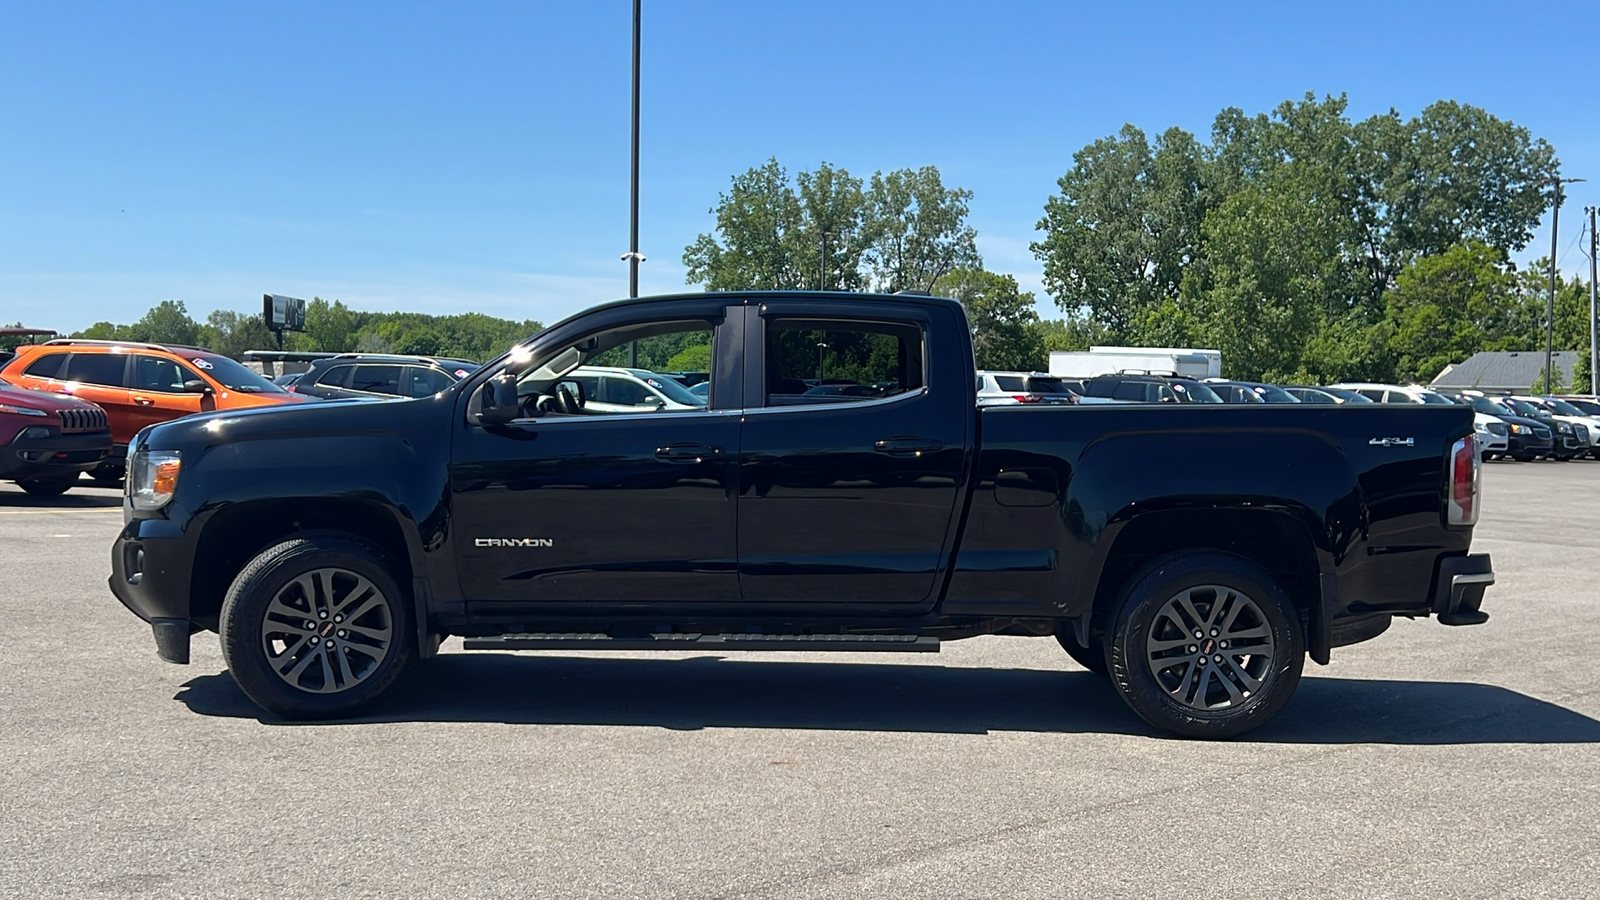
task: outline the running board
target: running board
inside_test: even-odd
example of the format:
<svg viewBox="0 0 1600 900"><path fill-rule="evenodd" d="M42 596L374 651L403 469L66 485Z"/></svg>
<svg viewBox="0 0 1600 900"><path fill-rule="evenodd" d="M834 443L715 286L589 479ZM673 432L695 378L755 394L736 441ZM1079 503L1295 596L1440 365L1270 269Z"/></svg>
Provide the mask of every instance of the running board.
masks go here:
<svg viewBox="0 0 1600 900"><path fill-rule="evenodd" d="M601 633L522 633L482 637L465 637L463 645L466 650L671 650L824 651L847 652L939 652L940 643L937 637L900 634L817 634L813 635L668 633L639 638L617 638Z"/></svg>

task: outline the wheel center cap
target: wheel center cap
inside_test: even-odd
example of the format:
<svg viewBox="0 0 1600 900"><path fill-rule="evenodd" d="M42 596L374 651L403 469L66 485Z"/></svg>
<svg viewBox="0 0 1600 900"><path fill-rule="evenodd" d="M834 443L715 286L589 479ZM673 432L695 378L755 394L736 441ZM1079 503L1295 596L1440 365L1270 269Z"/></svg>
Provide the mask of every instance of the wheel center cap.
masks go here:
<svg viewBox="0 0 1600 900"><path fill-rule="evenodd" d="M326 638L334 632L334 624L330 621L324 621L318 631L319 636Z"/></svg>
<svg viewBox="0 0 1600 900"><path fill-rule="evenodd" d="M1216 643L1214 639L1207 638L1201 645L1201 651L1202 655L1211 655L1216 648Z"/></svg>

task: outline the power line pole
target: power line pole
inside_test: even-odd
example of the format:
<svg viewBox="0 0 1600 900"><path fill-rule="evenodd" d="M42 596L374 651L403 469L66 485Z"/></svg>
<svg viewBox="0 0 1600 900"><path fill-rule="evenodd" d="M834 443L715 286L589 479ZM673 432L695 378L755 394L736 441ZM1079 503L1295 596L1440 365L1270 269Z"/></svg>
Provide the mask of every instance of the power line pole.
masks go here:
<svg viewBox="0 0 1600 900"><path fill-rule="evenodd" d="M1597 250L1600 246L1596 233L1596 221L1597 207L1591 205L1587 210L1589 215L1590 253L1590 327L1591 335L1590 360L1591 364L1590 379L1590 394L1600 394L1596 389L1597 370L1600 366L1600 345L1597 345L1596 322L1597 308Z"/></svg>
<svg viewBox="0 0 1600 900"><path fill-rule="evenodd" d="M632 75L630 213L630 237L629 252L622 257L629 262L630 299L639 297L638 266L645 258L639 251L639 160L640 138L640 82L641 0L634 0L632 26ZM637 342L629 342L629 367L637 367Z"/></svg>
<svg viewBox="0 0 1600 900"><path fill-rule="evenodd" d="M1544 393L1555 393L1552 368L1553 354L1553 327L1554 309L1557 286L1558 222L1562 195L1561 184L1586 181L1581 178L1561 178L1557 176L1550 179L1553 185L1552 249L1550 257L1550 291L1547 309L1546 333L1547 343L1544 376Z"/></svg>

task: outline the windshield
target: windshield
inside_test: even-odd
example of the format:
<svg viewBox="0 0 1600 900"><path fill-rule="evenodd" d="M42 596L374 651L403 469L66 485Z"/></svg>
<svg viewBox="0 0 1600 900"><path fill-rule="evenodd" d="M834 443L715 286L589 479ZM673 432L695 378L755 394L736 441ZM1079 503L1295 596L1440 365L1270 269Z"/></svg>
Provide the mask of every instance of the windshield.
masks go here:
<svg viewBox="0 0 1600 900"><path fill-rule="evenodd" d="M1463 400L1477 412L1492 416L1501 416L1509 414L1507 410L1484 397L1472 395L1464 395Z"/></svg>
<svg viewBox="0 0 1600 900"><path fill-rule="evenodd" d="M1430 390L1421 390L1416 393L1420 398L1422 403L1426 404L1441 405L1453 405L1452 401L1440 394Z"/></svg>
<svg viewBox="0 0 1600 900"><path fill-rule="evenodd" d="M185 358L212 379L221 384L225 389L242 393L288 394L283 388L230 358L213 355L197 355Z"/></svg>
<svg viewBox="0 0 1600 900"><path fill-rule="evenodd" d="M1583 415L1594 416L1600 415L1600 404L1593 401L1578 399L1565 401L1574 407L1580 410Z"/></svg>
<svg viewBox="0 0 1600 900"><path fill-rule="evenodd" d="M1331 387L1325 387L1320 390L1348 403L1371 403L1376 402L1371 399L1355 391L1347 389Z"/></svg>
<svg viewBox="0 0 1600 900"><path fill-rule="evenodd" d="M1504 402L1512 406L1516 413L1523 416L1536 418L1547 417L1550 415L1548 411L1527 402L1513 398L1504 398Z"/></svg>
<svg viewBox="0 0 1600 900"><path fill-rule="evenodd" d="M703 407L707 404L706 398L696 395L675 379L662 376L652 372L635 370L634 374L642 380L672 401L685 406Z"/></svg>
<svg viewBox="0 0 1600 900"><path fill-rule="evenodd" d="M1182 402L1223 403L1221 397L1207 385L1199 382L1185 381L1171 383L1171 387L1178 395Z"/></svg>
<svg viewBox="0 0 1600 900"><path fill-rule="evenodd" d="M1545 403L1557 413L1564 416L1586 416L1587 414L1569 402L1554 398L1546 398Z"/></svg>
<svg viewBox="0 0 1600 900"><path fill-rule="evenodd" d="M1288 392L1274 385L1257 385L1249 388L1267 403L1297 403L1301 401Z"/></svg>

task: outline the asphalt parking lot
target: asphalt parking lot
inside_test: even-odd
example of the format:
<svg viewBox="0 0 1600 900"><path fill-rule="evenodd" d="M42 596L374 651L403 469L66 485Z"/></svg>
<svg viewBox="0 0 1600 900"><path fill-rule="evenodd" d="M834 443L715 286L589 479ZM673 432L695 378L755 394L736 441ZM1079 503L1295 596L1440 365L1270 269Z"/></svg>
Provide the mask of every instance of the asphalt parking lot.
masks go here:
<svg viewBox="0 0 1600 900"><path fill-rule="evenodd" d="M1048 639L990 637L949 644L938 657L762 654L717 658L691 654L460 653L458 640L394 692L378 714L348 724L288 725L262 718L226 675L214 635L197 636L191 667L157 661L150 635L105 589L110 544L121 523L118 493L88 486L46 502L0 486L0 897L1281 897L1600 897L1600 624L1594 562L1600 543L1600 462L1488 464L1484 515L1474 546L1493 553L1499 580L1484 603L1493 620L1473 629L1402 620L1376 641L1335 651L1332 667L1314 667L1277 721L1236 742L1200 743L1158 737Z"/></svg>

